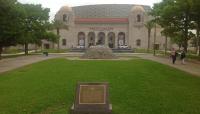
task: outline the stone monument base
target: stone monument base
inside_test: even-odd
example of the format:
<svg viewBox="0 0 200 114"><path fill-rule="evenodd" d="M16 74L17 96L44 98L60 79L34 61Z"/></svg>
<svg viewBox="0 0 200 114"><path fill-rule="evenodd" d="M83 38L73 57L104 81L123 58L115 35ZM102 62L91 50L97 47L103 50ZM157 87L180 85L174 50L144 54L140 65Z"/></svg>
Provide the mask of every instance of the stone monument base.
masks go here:
<svg viewBox="0 0 200 114"><path fill-rule="evenodd" d="M103 110L94 110L88 109L84 109L80 110L82 109L76 110L75 111L74 105L75 104L73 104L70 110L70 114L112 114L112 104L109 104L109 109Z"/></svg>
<svg viewBox="0 0 200 114"><path fill-rule="evenodd" d="M99 83L100 82L94 83L95 82L87 83L80 83L80 81L77 85L76 91L75 100L70 110L70 114L112 114L112 106L109 101L108 94L108 84L107 82L103 82Z"/></svg>
<svg viewBox="0 0 200 114"><path fill-rule="evenodd" d="M92 46L86 50L85 54L80 58L87 59L116 59L117 57L113 54L111 49L108 47L102 45L98 45L96 46Z"/></svg>

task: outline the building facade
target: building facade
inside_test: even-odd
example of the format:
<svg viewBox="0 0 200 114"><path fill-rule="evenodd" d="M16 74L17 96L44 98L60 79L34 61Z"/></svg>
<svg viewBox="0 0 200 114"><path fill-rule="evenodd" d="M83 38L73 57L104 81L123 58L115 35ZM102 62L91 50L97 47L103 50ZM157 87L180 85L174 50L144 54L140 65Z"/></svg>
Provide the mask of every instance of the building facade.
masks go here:
<svg viewBox="0 0 200 114"><path fill-rule="evenodd" d="M60 29L60 45L59 45L61 49L75 48L82 47L87 48L94 45L103 45L108 46L111 48L118 48L121 46L127 46L130 48L139 48L146 49L148 46L148 30L145 26L146 22L153 18L147 14L151 10L150 6L137 5L127 4L103 4L101 5L93 5L79 6L73 7L65 6L61 7L59 11L55 14L55 20L63 21L68 27L68 29ZM160 49L164 49L165 45L165 38L161 34L161 28L157 26L156 33L157 31L156 38L156 43ZM154 40L153 38L154 33L154 29L152 29L151 33L150 46L152 49ZM56 29L54 32L56 33Z"/></svg>

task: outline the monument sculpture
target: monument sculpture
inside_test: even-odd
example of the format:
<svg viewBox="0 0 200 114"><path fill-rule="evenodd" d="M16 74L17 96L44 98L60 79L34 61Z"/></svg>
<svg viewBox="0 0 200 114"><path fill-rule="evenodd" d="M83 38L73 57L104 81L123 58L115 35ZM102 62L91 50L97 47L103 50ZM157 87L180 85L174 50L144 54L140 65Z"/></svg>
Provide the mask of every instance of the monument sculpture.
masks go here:
<svg viewBox="0 0 200 114"><path fill-rule="evenodd" d="M111 49L110 48L103 45L99 45L95 46L91 46L87 49L85 53L81 58L88 59L116 59L117 57L113 54Z"/></svg>

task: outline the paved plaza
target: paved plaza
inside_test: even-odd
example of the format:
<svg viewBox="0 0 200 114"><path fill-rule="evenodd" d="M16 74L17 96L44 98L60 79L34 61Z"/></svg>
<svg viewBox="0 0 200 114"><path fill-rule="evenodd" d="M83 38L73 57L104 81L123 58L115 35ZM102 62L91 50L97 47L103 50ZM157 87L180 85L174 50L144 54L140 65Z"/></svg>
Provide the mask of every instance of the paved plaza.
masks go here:
<svg viewBox="0 0 200 114"><path fill-rule="evenodd" d="M4 59L0 61L0 73L1 73L15 69L20 67L34 63L45 60L54 58L63 57L69 57L67 58L74 57L79 57L84 53L65 53L61 54L51 54L47 57L43 55L39 55L23 56L18 57L14 58L10 58ZM192 62L186 61L186 64L184 65L182 65L180 60L177 60L176 64L172 64L170 58L156 57L151 54L132 53L131 53L118 53L115 55L122 57L120 58L129 57L140 57L140 58L154 61L171 66L172 67L176 68L194 75L199 76L200 76L200 63L198 62Z"/></svg>

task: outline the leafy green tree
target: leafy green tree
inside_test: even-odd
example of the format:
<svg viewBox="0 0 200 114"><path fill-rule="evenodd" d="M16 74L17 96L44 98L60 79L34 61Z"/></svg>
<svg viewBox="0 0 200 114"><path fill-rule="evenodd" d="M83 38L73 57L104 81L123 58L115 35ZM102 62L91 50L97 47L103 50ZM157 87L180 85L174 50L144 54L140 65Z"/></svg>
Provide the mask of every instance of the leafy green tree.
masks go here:
<svg viewBox="0 0 200 114"><path fill-rule="evenodd" d="M179 51L182 46L183 46L184 42L182 38L182 34L178 34L172 37L171 38L171 42L177 44L179 48Z"/></svg>
<svg viewBox="0 0 200 114"><path fill-rule="evenodd" d="M165 30L164 28L162 32L161 30L161 34L165 36L165 54L166 56L168 42L168 38L170 35L170 31L169 33L168 29L165 28Z"/></svg>
<svg viewBox="0 0 200 114"><path fill-rule="evenodd" d="M161 33L164 37L165 35L165 54L166 56L168 39L169 38L177 37L175 36L178 34L173 31L177 31L176 28L170 26L170 21L166 20L168 19L163 19L163 17L160 17L158 20L158 24L162 27L163 31L162 29Z"/></svg>
<svg viewBox="0 0 200 114"><path fill-rule="evenodd" d="M188 42L189 39L190 41L189 33L190 35L189 31L191 28L191 9L192 11L191 4L191 0L179 0L177 1L177 5L179 12L177 17L176 15L177 20L180 20L179 28L183 31L183 36L184 34L183 38L184 40L183 39L184 43L183 46L185 51L187 52Z"/></svg>
<svg viewBox="0 0 200 114"><path fill-rule="evenodd" d="M184 46L185 40L183 39L184 35L183 33L179 32L176 33L171 36L169 37L171 37L171 41L179 46L179 51L180 49L181 48L183 47L184 49ZM193 38L194 36L194 35L191 31L188 33L188 37ZM184 32L183 30L182 32Z"/></svg>
<svg viewBox="0 0 200 114"><path fill-rule="evenodd" d="M158 18L164 22L162 26L166 26L170 29L175 30L171 32L173 33L171 34L175 34L178 32L183 34L182 37L176 37L183 39L183 46L185 51L187 52L188 42L189 39L190 41L189 33L190 35L189 31L192 27L191 13L192 9L191 4L192 4L191 0L163 0L161 3L155 4L153 9L152 12L153 12L152 15L155 16L160 17Z"/></svg>
<svg viewBox="0 0 200 114"><path fill-rule="evenodd" d="M44 8L40 5L28 4L23 4L23 7L25 11L25 15L23 19L23 25L22 32L23 32L19 40L19 43L24 45L25 47L25 53L27 56L28 52L28 44L40 44L43 37L47 30L47 25L49 18L49 14L50 10L48 8Z"/></svg>
<svg viewBox="0 0 200 114"><path fill-rule="evenodd" d="M59 38L60 37L52 32L46 32L43 37L45 39L48 41L55 43L57 43Z"/></svg>
<svg viewBox="0 0 200 114"><path fill-rule="evenodd" d="M23 15L23 11L19 4L16 0L0 0L0 58L1 60L1 55L4 47L12 46L17 44L17 41L20 36L21 32L21 25L20 20L21 22L21 18Z"/></svg>
<svg viewBox="0 0 200 114"><path fill-rule="evenodd" d="M196 42L197 50L198 52L199 51L198 53L197 51L198 55L199 57L200 55L200 3L199 0L191 0L192 2L192 11L191 16L192 14L192 20L194 23L194 28L196 31Z"/></svg>

